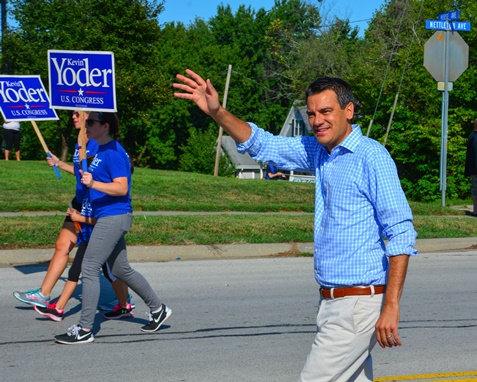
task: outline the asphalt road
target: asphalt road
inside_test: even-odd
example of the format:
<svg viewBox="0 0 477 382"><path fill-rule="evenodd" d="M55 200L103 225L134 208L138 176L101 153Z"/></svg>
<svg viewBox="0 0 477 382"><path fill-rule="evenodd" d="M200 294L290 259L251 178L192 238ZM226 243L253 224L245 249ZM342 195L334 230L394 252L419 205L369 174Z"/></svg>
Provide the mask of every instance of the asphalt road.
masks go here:
<svg viewBox="0 0 477 382"><path fill-rule="evenodd" d="M11 294L13 290L25 290L38 286L44 276L45 266L24 266L0 268L0 320L2 329L0 333L0 381L101 381L128 380L174 382L231 382L296 381L314 337L319 288L313 279L312 258L260 258L142 263L133 264L150 282L164 302L172 308L172 316L156 334L142 333L139 328L146 322L144 303L136 297L136 318L118 321L106 321L97 316L95 341L90 344L71 346L55 344L52 338L78 322L81 296L81 285L67 308L68 312L63 322L56 323L39 316L29 307L18 302ZM375 379L394 380L387 376L400 376L409 380L418 380L417 374L461 373L477 373L477 279L475 275L477 251L423 254L412 259L402 300L402 317L400 329L403 347L398 349L374 349ZM62 286L61 280L55 290L58 294Z"/></svg>

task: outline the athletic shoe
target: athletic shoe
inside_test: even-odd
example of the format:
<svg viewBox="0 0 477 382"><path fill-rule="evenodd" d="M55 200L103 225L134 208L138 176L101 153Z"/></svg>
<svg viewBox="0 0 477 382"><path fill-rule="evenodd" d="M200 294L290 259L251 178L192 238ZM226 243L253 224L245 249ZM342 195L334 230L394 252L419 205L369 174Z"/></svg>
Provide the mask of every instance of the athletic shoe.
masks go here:
<svg viewBox="0 0 477 382"><path fill-rule="evenodd" d="M106 311L109 312L115 309L118 304L119 303L117 298L115 297L111 302L99 304L98 309L102 311ZM131 304L133 310L135 308L135 304L133 300L132 295L129 294L127 298L127 303Z"/></svg>
<svg viewBox="0 0 477 382"><path fill-rule="evenodd" d="M68 331L66 334L55 336L55 341L59 343L68 345L73 344L79 344L93 342L94 338L92 331L88 332L84 331L80 325L74 325L68 329Z"/></svg>
<svg viewBox="0 0 477 382"><path fill-rule="evenodd" d="M123 307L119 304L117 304L113 311L107 313L103 315L104 318L113 320L118 319L130 317L134 317L134 313L132 310L132 305L128 303L126 307Z"/></svg>
<svg viewBox="0 0 477 382"><path fill-rule="evenodd" d="M131 305L131 309L134 309L135 307L135 303L134 303L132 295L128 294L127 301L127 303Z"/></svg>
<svg viewBox="0 0 477 382"><path fill-rule="evenodd" d="M48 306L46 307L34 306L34 310L38 313L43 316L45 316L54 321L58 322L63 320L64 310L60 310L56 308L56 303L52 303L54 304L48 304Z"/></svg>
<svg viewBox="0 0 477 382"><path fill-rule="evenodd" d="M172 312L170 308L163 304L162 303L161 309L159 312L155 313L146 313L146 314L149 318L149 323L141 328L142 331L147 332L153 332L157 331L160 327L168 318L171 314L171 312Z"/></svg>
<svg viewBox="0 0 477 382"><path fill-rule="evenodd" d="M21 292L17 291L13 292L13 296L20 301L30 305L44 307L46 308L50 301L50 296L45 296L41 294L41 288L34 290L29 290L26 292Z"/></svg>

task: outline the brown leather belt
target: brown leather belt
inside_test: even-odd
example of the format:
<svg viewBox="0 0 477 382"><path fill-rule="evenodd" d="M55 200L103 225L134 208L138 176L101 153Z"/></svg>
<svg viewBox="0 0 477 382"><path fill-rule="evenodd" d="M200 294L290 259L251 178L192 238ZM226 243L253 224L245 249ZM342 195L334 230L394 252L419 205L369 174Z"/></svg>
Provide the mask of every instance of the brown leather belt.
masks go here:
<svg viewBox="0 0 477 382"><path fill-rule="evenodd" d="M371 285L372 286L365 286L333 288L326 289L322 288L320 290L321 296L325 299L333 299L340 298L348 296L367 295L381 294L385 292L386 286L384 285L379 285L375 286Z"/></svg>

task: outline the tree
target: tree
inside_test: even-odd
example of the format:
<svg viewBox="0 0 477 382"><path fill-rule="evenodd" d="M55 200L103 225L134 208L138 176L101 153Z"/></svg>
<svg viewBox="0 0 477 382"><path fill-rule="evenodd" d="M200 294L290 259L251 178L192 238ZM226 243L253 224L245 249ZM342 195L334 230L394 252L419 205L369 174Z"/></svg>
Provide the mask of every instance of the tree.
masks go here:
<svg viewBox="0 0 477 382"><path fill-rule="evenodd" d="M12 0L13 14L18 24L18 28L6 34L4 43L7 52L4 58L12 74L40 74L44 84L47 84L47 51L51 49L68 50L112 51L115 56L116 80L118 111L122 126L121 135L126 148L134 158L143 133L133 127L137 121L140 126L148 126L148 111L160 100L165 81L161 82L162 78L155 75L157 68L156 48L160 34L157 18L163 9L163 1L130 0ZM51 131L58 130L59 134L52 147L61 147L64 155L67 146L72 144L69 132L65 127L69 125L60 122L55 126L51 122L45 129Z"/></svg>
<svg viewBox="0 0 477 382"><path fill-rule="evenodd" d="M360 37L347 19L335 18L329 21L313 0L276 0L270 11L241 6L234 14L230 6L220 5L215 16L208 20L197 19L187 27L181 23L158 24L164 1L128 0L11 0L19 28L5 32L5 59L11 74L40 74L46 85L46 53L47 49L106 50L115 52L117 90L122 140L137 165L209 173L213 173L218 126L192 103L174 98L172 85L176 74L188 67L211 79L218 90L224 89L228 65L233 65L227 107L231 112L274 133L279 131L293 102L302 98L307 85L321 75L342 77L350 83L358 103L355 118L366 134L371 121L370 137L383 143L395 100L396 106L386 145L396 162L405 192L414 200L436 200L440 198L439 179L441 96L432 77L422 65L424 44L434 32L425 29L424 21L449 10L459 9L463 20L476 24L477 4L470 0L426 0L424 8L422 0L387 0L374 15L364 36ZM465 141L475 117L475 101L477 97L477 31L474 27L470 33L462 33L470 48L469 67L456 82L450 96L448 137L447 190L450 198L468 197L468 181L463 174L463 157L465 153ZM60 111L61 122L42 122L40 127L50 147L71 147L74 135L67 111ZM23 129L28 159L41 159L43 154L32 129Z"/></svg>
<svg viewBox="0 0 477 382"><path fill-rule="evenodd" d="M454 1L427 0L425 8L419 0L407 1L394 0L385 4L376 15L365 34L365 49L367 56L376 62L369 69L362 72L362 80L357 82L357 97L364 100L375 100L374 104L365 105L363 111L368 121L374 116L375 122L370 135L379 140L383 138L396 94L399 89L399 98L389 136L387 147L397 163L405 191L414 200L432 201L440 198L440 175L441 95L436 89L436 82L422 65L424 44L435 31L424 30L425 19L434 19L438 13L454 9ZM465 153L465 140L473 119L471 100L475 100L476 92L475 68L469 65L469 69L454 83L455 90L450 94L447 171L447 195L452 199L468 196L468 182L463 181L463 160ZM468 1L463 1L459 5L462 16L471 22L475 17L476 5ZM378 91L381 87L383 90L377 114L372 109L377 105ZM471 34L462 36L474 41Z"/></svg>
<svg viewBox="0 0 477 382"><path fill-rule="evenodd" d="M216 152L215 148L217 136L215 127L213 125L206 130L201 131L191 127L189 138L186 145L182 146L183 153L181 156L179 170L184 171L193 172L212 175L214 172ZM219 165L219 176L229 176L233 174L235 169L228 156L224 153L220 158Z"/></svg>
<svg viewBox="0 0 477 382"><path fill-rule="evenodd" d="M321 24L321 17L317 7L301 0L286 1L282 0L275 0L275 5L269 14L270 22L266 32L266 39L268 46L266 65L266 72L274 92L269 99L272 102L279 102L283 106L286 101L288 109L296 99L302 99L306 86L312 81L308 81L309 72L304 79L303 75L312 64L316 62L316 51L313 45L317 37L317 31Z"/></svg>

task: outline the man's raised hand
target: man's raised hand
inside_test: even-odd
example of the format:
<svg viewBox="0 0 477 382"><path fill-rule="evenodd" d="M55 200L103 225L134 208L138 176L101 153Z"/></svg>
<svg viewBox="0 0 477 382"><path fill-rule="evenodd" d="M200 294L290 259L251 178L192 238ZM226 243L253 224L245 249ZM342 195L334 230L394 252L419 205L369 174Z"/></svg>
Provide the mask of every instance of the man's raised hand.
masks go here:
<svg viewBox="0 0 477 382"><path fill-rule="evenodd" d="M205 113L211 116L215 115L221 107L219 100L219 96L209 79L205 80L200 76L191 70L186 68L186 73L189 77L180 74L176 74L176 78L183 83L174 83L173 87L182 91L174 93L174 96L178 98L188 99L196 103L199 108Z"/></svg>

